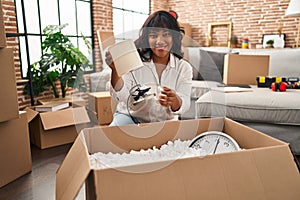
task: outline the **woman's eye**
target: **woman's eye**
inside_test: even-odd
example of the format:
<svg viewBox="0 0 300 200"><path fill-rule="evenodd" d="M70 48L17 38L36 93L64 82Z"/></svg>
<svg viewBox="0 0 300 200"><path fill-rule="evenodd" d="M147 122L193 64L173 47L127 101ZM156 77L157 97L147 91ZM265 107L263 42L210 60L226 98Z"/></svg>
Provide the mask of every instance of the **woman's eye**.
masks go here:
<svg viewBox="0 0 300 200"><path fill-rule="evenodd" d="M149 38L153 38L151 39L157 38L157 35L155 34L149 34Z"/></svg>
<svg viewBox="0 0 300 200"><path fill-rule="evenodd" d="M162 35L165 37L170 37L171 35L171 33L170 32L166 32Z"/></svg>

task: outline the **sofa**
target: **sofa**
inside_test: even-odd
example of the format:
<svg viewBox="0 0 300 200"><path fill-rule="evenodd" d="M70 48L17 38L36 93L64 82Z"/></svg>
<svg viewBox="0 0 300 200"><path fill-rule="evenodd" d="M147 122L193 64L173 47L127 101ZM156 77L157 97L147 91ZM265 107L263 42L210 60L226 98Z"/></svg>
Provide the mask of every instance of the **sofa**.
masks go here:
<svg viewBox="0 0 300 200"><path fill-rule="evenodd" d="M246 92L227 92L219 87L223 80L224 60L224 56L231 53L243 55L269 55L269 71L268 76L285 77L300 77L300 49L238 49L220 48L198 47L191 47L186 49L187 54L185 58L193 65L194 69L193 83L191 99L191 109L181 117L184 119L214 117L220 117L225 116L239 122L268 134L289 143L294 153L300 155L300 90L296 89L289 89L285 92L274 92L268 88L259 88L255 85L250 85L251 88Z"/></svg>

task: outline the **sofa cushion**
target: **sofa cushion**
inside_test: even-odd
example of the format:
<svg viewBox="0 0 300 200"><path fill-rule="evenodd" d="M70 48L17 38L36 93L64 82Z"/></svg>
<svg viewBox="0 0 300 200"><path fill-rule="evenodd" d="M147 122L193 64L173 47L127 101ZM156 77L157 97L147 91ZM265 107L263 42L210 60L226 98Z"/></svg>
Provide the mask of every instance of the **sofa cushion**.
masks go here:
<svg viewBox="0 0 300 200"><path fill-rule="evenodd" d="M211 51L209 48L203 47L191 47L186 50L188 55L187 60L192 64L193 68L193 80L198 80L213 81L222 82L223 80L223 72L224 60L224 56L229 53L232 53L232 50L228 48L212 49Z"/></svg>
<svg viewBox="0 0 300 200"><path fill-rule="evenodd" d="M228 53L215 52L211 51L207 51L200 49L200 61L198 70L198 76L197 80L213 81L222 82L223 76L224 56Z"/></svg>
<svg viewBox="0 0 300 200"><path fill-rule="evenodd" d="M90 88L91 92L108 91L109 91L111 75L111 69L108 67L106 67L106 68L99 72L97 72L90 74Z"/></svg>
<svg viewBox="0 0 300 200"><path fill-rule="evenodd" d="M253 85L253 92L239 92L227 93L211 90L200 97L196 102L196 118L209 117L221 117L225 116L238 121L259 122L278 124L300 125L300 90L295 89L291 89L286 92L274 92L267 88L258 88Z"/></svg>
<svg viewBox="0 0 300 200"><path fill-rule="evenodd" d="M207 92L212 88L217 87L220 83L213 81L202 81L194 80L192 81L191 98L191 104L189 110L181 115L181 119L195 119L196 114L195 111L195 103L197 99Z"/></svg>

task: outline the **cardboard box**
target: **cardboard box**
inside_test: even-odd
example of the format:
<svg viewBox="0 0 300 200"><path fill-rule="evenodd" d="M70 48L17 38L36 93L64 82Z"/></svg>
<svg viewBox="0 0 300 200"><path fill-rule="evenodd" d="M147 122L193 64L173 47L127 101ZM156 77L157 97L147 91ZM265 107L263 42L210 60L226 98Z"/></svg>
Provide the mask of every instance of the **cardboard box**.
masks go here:
<svg viewBox="0 0 300 200"><path fill-rule="evenodd" d="M256 79L257 76L268 76L269 70L269 55L244 55L232 54L228 54L224 56L224 66L223 81L225 84L248 85L255 85L257 84Z"/></svg>
<svg viewBox="0 0 300 200"><path fill-rule="evenodd" d="M1 112L0 113L0 122L6 121L20 117L19 116L19 107L17 93L16 81L15 74L15 70L13 58L13 50L9 48L0 49L0 95L1 93L0 108Z"/></svg>
<svg viewBox="0 0 300 200"><path fill-rule="evenodd" d="M89 93L88 96L88 107L87 107L89 115L93 122L100 125L106 125L111 123L113 118L113 114L115 110L117 103L117 102L112 99L109 91L106 91L102 92L97 92Z"/></svg>
<svg viewBox="0 0 300 200"><path fill-rule="evenodd" d="M298 199L300 195L300 177L298 169L288 144L226 118L211 118L193 120L173 121L136 125L104 127L96 127L83 130L75 141L56 174L56 199L74 199L84 182L86 189L86 199L105 199L142 200L165 199L179 200L186 199L190 200L207 199L243 200L264 199ZM171 161L165 161L117 168L93 169L89 161L89 155L98 152L121 152L151 148L154 146L159 147L171 140L175 140L179 138L183 140L191 139L208 130L223 131L235 139L243 150L235 152L210 155L204 157L182 158Z"/></svg>
<svg viewBox="0 0 300 200"><path fill-rule="evenodd" d="M0 158L1 162L0 167L0 187L1 187L29 172L32 170L32 162L30 146L28 127L26 114L24 111L20 111L20 117L16 119L11 120L4 122L0 122Z"/></svg>
<svg viewBox="0 0 300 200"><path fill-rule="evenodd" d="M4 26L4 21L2 8L1 1L0 2L0 48L2 48L6 47L6 36Z"/></svg>
<svg viewBox="0 0 300 200"><path fill-rule="evenodd" d="M50 102L56 101L63 102L67 102L71 105L69 106L75 107L79 107L86 106L86 100L80 97L74 96L70 96L72 97L66 96L68 97L60 98L53 98L39 99L38 102L40 104L46 104Z"/></svg>
<svg viewBox="0 0 300 200"><path fill-rule="evenodd" d="M70 108L56 111L52 112L46 112L40 113L36 112L33 108L25 108L26 112L27 110L31 144L32 143L41 149L57 146L74 142L79 133L81 129L87 127L90 120L87 113L85 107L78 107L74 108Z"/></svg>

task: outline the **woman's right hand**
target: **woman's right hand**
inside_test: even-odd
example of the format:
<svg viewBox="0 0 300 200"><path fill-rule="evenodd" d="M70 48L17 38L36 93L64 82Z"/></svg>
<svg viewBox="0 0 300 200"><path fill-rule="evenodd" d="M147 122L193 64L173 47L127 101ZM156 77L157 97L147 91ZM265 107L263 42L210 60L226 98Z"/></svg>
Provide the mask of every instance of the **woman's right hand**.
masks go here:
<svg viewBox="0 0 300 200"><path fill-rule="evenodd" d="M113 70L115 70L115 66L110 52L108 50L105 55L105 61L108 66Z"/></svg>
<svg viewBox="0 0 300 200"><path fill-rule="evenodd" d="M110 67L112 71L111 76L111 84L113 88L117 91L121 90L121 87L122 89L124 83L121 77L119 76L115 67L115 65L113 61L112 57L109 51L107 51L105 56L105 60L106 64Z"/></svg>

